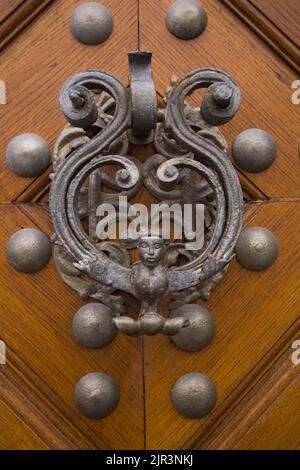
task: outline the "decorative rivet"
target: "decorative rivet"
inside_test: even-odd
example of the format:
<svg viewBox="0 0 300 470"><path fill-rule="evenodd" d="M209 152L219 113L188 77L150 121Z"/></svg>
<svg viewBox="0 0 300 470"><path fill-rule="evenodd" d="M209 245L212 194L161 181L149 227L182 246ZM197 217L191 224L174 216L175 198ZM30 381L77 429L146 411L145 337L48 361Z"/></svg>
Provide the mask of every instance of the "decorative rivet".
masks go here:
<svg viewBox="0 0 300 470"><path fill-rule="evenodd" d="M112 17L107 8L102 5L95 2L88 2L82 4L77 7L72 15L71 22L71 29L73 36L80 42L89 45L96 45L103 42L111 35L113 28L113 22Z"/></svg>
<svg viewBox="0 0 300 470"><path fill-rule="evenodd" d="M116 180L122 182L126 183L127 182L130 180L130 173L124 168L120 169L119 169L116 174Z"/></svg>
<svg viewBox="0 0 300 470"><path fill-rule="evenodd" d="M101 419L111 414L118 405L120 397L118 383L110 376L101 372L94 372L88 374L81 378L77 385L76 385L74 394L75 402L82 414L91 419Z"/></svg>
<svg viewBox="0 0 300 470"><path fill-rule="evenodd" d="M258 173L263 171L270 167L276 157L277 150L277 146L275 141L268 133L261 129L254 128L252 129L248 129L240 133L234 142L232 151L234 160L239 167L247 172Z"/></svg>
<svg viewBox="0 0 300 470"><path fill-rule="evenodd" d="M171 311L170 318L185 317L189 322L189 326L182 329L179 333L172 337L172 341L180 348L186 351L192 352L201 350L211 341L215 333L215 323L213 318L209 312L203 307L196 304L188 304L179 307Z"/></svg>
<svg viewBox="0 0 300 470"><path fill-rule="evenodd" d="M69 97L75 109L81 109L84 105L84 98L77 89L73 87L69 91Z"/></svg>
<svg viewBox="0 0 300 470"><path fill-rule="evenodd" d="M215 405L217 399L217 395L215 385L208 376L197 372L189 373L182 376L177 380L172 389L171 395L173 404L176 410L185 417L191 419L200 418L209 414Z"/></svg>
<svg viewBox="0 0 300 470"><path fill-rule="evenodd" d="M172 166L167 167L165 171L165 174L166 176L171 178L178 174L178 172L177 168L171 165Z"/></svg>
<svg viewBox="0 0 300 470"><path fill-rule="evenodd" d="M100 303L89 303L80 308L74 316L72 327L73 335L78 343L85 347L92 348L100 348L110 343L116 335L117 329L113 321L113 311L108 307Z"/></svg>
<svg viewBox="0 0 300 470"><path fill-rule="evenodd" d="M6 162L10 169L19 176L29 178L41 175L47 168L50 162L50 150L48 144L38 135L31 133L26 133L17 136L12 139L8 145L6 153Z"/></svg>
<svg viewBox="0 0 300 470"><path fill-rule="evenodd" d="M26 273L34 273L39 271L45 267L49 261L51 256L51 243L49 238L43 233L37 229L26 228L28 229L23 229L13 234L10 239L7 246L7 255L9 264L18 271Z"/></svg>
<svg viewBox="0 0 300 470"><path fill-rule="evenodd" d="M223 83L218 83L213 86L212 84L211 89L212 95L215 102L218 106L222 108L226 108L230 104L232 96L233 96L233 90L227 84Z"/></svg>
<svg viewBox="0 0 300 470"><path fill-rule="evenodd" d="M177 0L168 9L166 17L166 23L167 27L172 34L178 38L186 40L195 38L201 34L205 29L207 25L207 14L202 5L196 0Z"/></svg>
<svg viewBox="0 0 300 470"><path fill-rule="evenodd" d="M251 227L240 234L235 250L239 261L243 267L253 271L261 271L265 270L273 264L277 258L279 253L279 244L277 239L272 232L262 227Z"/></svg>

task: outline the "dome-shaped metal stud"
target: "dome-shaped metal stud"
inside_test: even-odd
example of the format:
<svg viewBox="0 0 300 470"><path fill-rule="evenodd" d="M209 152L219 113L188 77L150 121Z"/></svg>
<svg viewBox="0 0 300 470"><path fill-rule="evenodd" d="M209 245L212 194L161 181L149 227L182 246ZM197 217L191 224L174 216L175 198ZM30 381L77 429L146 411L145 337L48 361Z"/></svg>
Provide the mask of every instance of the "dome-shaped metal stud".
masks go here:
<svg viewBox="0 0 300 470"><path fill-rule="evenodd" d="M50 150L48 144L38 135L31 133L26 133L17 136L12 139L8 145L6 153L6 162L10 169L19 176L29 178L41 175L47 168L50 162Z"/></svg>
<svg viewBox="0 0 300 470"><path fill-rule="evenodd" d="M88 348L100 348L110 343L114 338L117 332L117 328L113 321L113 311L108 307L100 303L90 303L80 308L74 316L72 327L73 335L77 342L81 345Z"/></svg>
<svg viewBox="0 0 300 470"><path fill-rule="evenodd" d="M258 173L268 169L276 158L277 146L273 138L268 133L261 129L254 128L252 129L248 129L240 133L234 142L232 151L234 160L239 167L247 172Z"/></svg>
<svg viewBox="0 0 300 470"><path fill-rule="evenodd" d="M262 227L251 227L240 234L235 250L238 260L243 267L253 271L261 271L265 270L273 264L277 258L279 253L279 244L277 239L272 232Z"/></svg>
<svg viewBox="0 0 300 470"><path fill-rule="evenodd" d="M186 40L195 38L203 33L207 25L207 14L201 4L196 0L177 0L168 9L166 17L166 23L167 27L172 34L178 38Z"/></svg>
<svg viewBox="0 0 300 470"><path fill-rule="evenodd" d="M9 264L18 271L26 273L34 273L39 271L45 267L49 261L51 256L51 243L48 237L38 229L26 228L28 229L23 229L13 234L10 239L7 246L7 256Z"/></svg>
<svg viewBox="0 0 300 470"><path fill-rule="evenodd" d="M217 398L216 387L209 377L201 373L193 372L194 373L189 373L182 376L178 379L172 389L171 395L173 404L176 410L185 417L191 419L200 418L209 414L215 405Z"/></svg>
<svg viewBox="0 0 300 470"><path fill-rule="evenodd" d="M172 337L172 341L180 348L190 352L199 351L205 347L212 339L215 333L215 323L213 318L209 312L203 307L196 304L188 304L179 307L173 310L170 315L170 318L183 317L189 320L189 326L181 329L180 332Z"/></svg>
<svg viewBox="0 0 300 470"><path fill-rule="evenodd" d="M82 414L91 419L101 419L111 414L117 406L120 398L119 387L116 381L110 376L101 372L93 372L82 377L76 386L74 394L75 402Z"/></svg>
<svg viewBox="0 0 300 470"><path fill-rule="evenodd" d="M100 4L95 2L88 2L82 4L77 7L72 15L71 22L71 31L75 38L80 42L89 45L96 45L103 42L111 35L113 28L113 20L111 15L107 8Z"/></svg>

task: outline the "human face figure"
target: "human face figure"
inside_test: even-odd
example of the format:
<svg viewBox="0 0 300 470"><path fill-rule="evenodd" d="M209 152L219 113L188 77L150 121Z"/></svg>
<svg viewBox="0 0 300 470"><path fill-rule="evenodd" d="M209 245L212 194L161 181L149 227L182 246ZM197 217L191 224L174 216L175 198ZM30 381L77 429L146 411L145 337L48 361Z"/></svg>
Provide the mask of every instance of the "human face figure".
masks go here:
<svg viewBox="0 0 300 470"><path fill-rule="evenodd" d="M162 257L165 247L164 240L158 237L142 237L139 242L138 247L140 255L141 260L146 266L151 267L155 267L160 261Z"/></svg>

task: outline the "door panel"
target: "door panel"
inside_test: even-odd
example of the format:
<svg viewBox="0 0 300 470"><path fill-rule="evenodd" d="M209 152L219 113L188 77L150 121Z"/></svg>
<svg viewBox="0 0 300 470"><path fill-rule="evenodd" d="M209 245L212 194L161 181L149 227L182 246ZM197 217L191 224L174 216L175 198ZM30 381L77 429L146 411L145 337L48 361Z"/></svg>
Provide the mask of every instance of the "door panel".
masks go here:
<svg viewBox="0 0 300 470"><path fill-rule="evenodd" d="M52 147L65 122L58 105L58 95L63 82L74 73L90 68L104 68L127 82L127 51L137 49L137 2L105 2L113 14L115 28L112 35L106 43L96 48L88 48L78 43L69 33L69 19L74 7L82 2L65 0L51 3L33 23L2 51L0 59L0 77L7 85L7 105L1 107L0 117L2 133L1 146L1 215L6 222L1 227L1 256L2 260L1 279L1 338L7 345L7 365L1 368L16 385L23 396L31 399L9 404L21 418L19 426L32 427L34 431L21 441L4 440L4 446L20 448L112 448L127 449L142 448L144 444L143 425L142 359L140 342L123 335L109 347L99 352L81 348L71 337L71 324L74 313L83 303L72 290L65 286L56 271L54 260L40 273L32 275L23 275L12 270L6 260L6 243L11 234L23 227L37 227L51 236L52 230L48 207L42 203L40 196L48 186L48 174L33 180L19 178L8 169L3 158L8 141L16 134L29 131L40 134ZM73 392L76 382L85 374L99 369L110 374L118 381L123 399L116 412L110 417L102 421L91 421L81 416L74 406ZM38 200L40 204L30 205L21 203ZM37 423L32 420L35 414L41 415ZM40 444L35 432L43 437ZM46 433L44 428L50 426L51 432Z"/></svg>
<svg viewBox="0 0 300 470"><path fill-rule="evenodd" d="M299 166L299 107L291 104L291 83L298 78L292 21L285 17L270 31L269 27L278 15L269 1L259 2L243 0L201 0L208 13L208 27L201 37L190 41L177 40L165 27L165 14L171 0L102 0L113 15L114 29L112 36L100 46L88 47L75 41L69 30L70 15L81 0L67 0L11 2L0 0L3 16L0 26L0 79L7 83L7 104L0 107L1 142L0 179L0 212L3 222L0 228L0 338L7 344L7 364L0 367L0 449L171 449L194 448L224 449L299 448L299 427L297 419L299 380L299 367L291 363L291 344L299 336L300 266L296 248L299 244L300 219ZM236 79L242 91L243 101L239 115L221 129L230 146L240 131L252 127L261 127L273 135L278 145L278 156L271 168L262 174L250 174L237 169L244 192L245 204L244 226L261 225L273 231L280 241L280 256L270 269L262 273L249 272L233 261L226 277L205 305L215 318L217 330L213 342L199 354L180 351L166 336L131 338L121 334L105 349L91 350L80 347L71 337L71 324L74 313L83 303L74 292L63 283L56 270L54 260L41 272L31 275L18 274L6 262L6 244L11 234L23 227L37 227L49 235L53 233L48 206L49 174L52 168L36 179L20 179L8 169L5 162L5 149L10 139L19 133L34 132L41 135L52 147L66 121L58 107L58 97L62 84L73 74L88 69L103 69L114 74L126 84L128 75L127 52L137 50L152 50L154 75L160 106L172 73L179 77L196 68L210 66L225 70ZM73 401L74 386L83 375L99 369L113 376L120 385L121 399L118 407L111 416L99 421L87 420L77 410ZM192 370L208 374L217 385L218 403L210 415L200 420L186 420L173 409L170 399L171 387L179 376ZM131 154L143 160L153 153L153 148L132 146ZM142 189L135 200L149 205L153 199ZM280 39L290 23L291 31L285 42ZM201 96L197 94L190 99L198 104ZM255 22L254 17L261 14L266 19ZM132 301L130 308L135 312L138 306Z"/></svg>
<svg viewBox="0 0 300 470"><path fill-rule="evenodd" d="M141 48L153 51L154 73L161 95L169 78L173 72L180 77L198 67L211 66L223 69L236 78L242 91L243 101L239 115L221 129L230 144L239 132L249 127L260 127L271 133L276 139L278 146L277 160L267 172L256 175L239 171L244 191L252 198L266 201L251 207L249 226L260 225L270 229L279 237L281 250L280 258L271 269L261 274L248 272L236 264L232 265L223 283L216 289L207 305L216 320L217 332L212 344L197 355L180 352L172 345L159 338L145 338L146 428L147 448L221 448L223 443L214 444L209 437L213 429L216 432L230 410L234 410L240 398L246 395L259 375L278 352L278 343L282 346L291 343L290 337L299 329L299 261L291 262L298 237L298 228L292 233L289 228L299 219L299 167L298 146L299 108L291 103L291 83L298 77L255 34L246 28L234 14L220 2L202 1L208 13L209 26L201 37L191 41L182 41L172 36L164 26L164 16L170 1L151 3L151 8L161 9L162 15L151 19L149 14L150 4L146 0L141 3L140 14ZM218 405L210 416L200 421L187 421L176 413L170 402L170 387L180 375L194 370L206 373L215 381L218 391ZM266 433L261 445L267 448L276 448L280 442L280 434L274 439L275 434L280 432L280 424L273 421L272 433ZM293 202L270 204L271 199L296 198ZM255 444L250 439L240 442L241 448L252 448ZM261 433L269 423L267 419L258 426ZM278 341L284 335L284 342ZM295 441L291 438L292 447Z"/></svg>
<svg viewBox="0 0 300 470"><path fill-rule="evenodd" d="M297 0L288 0L284 2L274 2L271 0L252 0L252 3L271 21L287 36L300 48L299 18L299 4Z"/></svg>
<svg viewBox="0 0 300 470"><path fill-rule="evenodd" d="M299 374L291 359L291 349L283 347L278 355L270 361L263 376L253 383L247 395L231 409L222 422L209 437L208 449L214 449L299 449L299 437L300 433L298 416L299 398Z"/></svg>
<svg viewBox="0 0 300 470"><path fill-rule="evenodd" d="M148 448L205 448L209 442L208 436L222 421L227 413L236 407L237 403L253 385L258 376L269 364L282 346L281 337L285 334L283 345L292 344L292 337L299 329L299 284L300 280L299 263L291 263L300 228L298 222L289 223L295 212L299 214L298 203L261 203L256 210L250 209L248 226L264 226L276 234L280 243L280 259L264 273L254 273L241 268L237 262L232 263L227 276L205 305L215 318L216 324L216 335L208 347L202 351L194 354L180 351L172 344L159 337L145 339L145 358L146 408L147 423L146 434ZM201 420L187 420L179 416L173 408L170 401L170 390L173 384L182 374L193 371L204 372L216 383L218 394L217 406L209 416Z"/></svg>
<svg viewBox="0 0 300 470"><path fill-rule="evenodd" d="M109 448L117 446L121 449L141 448L143 444L143 421L142 362L140 341L119 334L118 340L101 350L90 350L80 347L71 336L71 324L73 315L83 303L74 293L64 285L56 271L53 259L44 270L36 274L26 275L12 271L5 258L5 246L10 234L24 227L38 227L50 236L51 228L48 209L40 206L23 206L1 205L1 215L6 224L1 226L1 256L2 260L0 297L4 300L1 310L1 338L7 345L7 357L8 363L5 367L5 373L13 380L22 385L23 393L30 396L35 407L45 409L56 426L64 432L76 448ZM100 370L113 376L119 384L122 401L113 415L101 421L92 421L83 417L74 406L73 397L74 386L84 374ZM33 411L29 407L27 415L23 409L22 416L26 423ZM50 448L58 444L47 440ZM62 448L66 445L63 439Z"/></svg>
<svg viewBox="0 0 300 470"><path fill-rule="evenodd" d="M184 41L175 38L164 25L166 8L173 2L169 0L156 0L150 1L145 0L140 2L140 48L153 51L153 66L158 92L163 95L173 73L180 77L192 70L206 66L218 68L227 72L236 79L241 89L243 100L238 116L222 128L229 145L241 130L252 127L260 127L273 135L278 145L278 158L268 171L268 178L264 173L254 174L245 173L246 177L268 197L299 197L299 178L298 135L300 112L300 107L291 103L291 83L298 78L254 33L244 27L242 23L220 1L201 1L208 14L209 25L202 36L194 40ZM153 9L161 12L157 17L150 14Z"/></svg>
<svg viewBox="0 0 300 470"><path fill-rule="evenodd" d="M19 7L22 2L22 0L2 0L1 2L1 6L0 21L4 21L7 17L11 15L13 11Z"/></svg>
<svg viewBox="0 0 300 470"><path fill-rule="evenodd" d="M58 96L62 85L71 75L87 69L98 68L107 70L116 75L122 80L127 80L127 52L137 49L137 8L136 1L120 2L111 1L106 3L114 18L114 30L110 38L103 44L94 48L85 46L74 39L69 30L70 17L75 7L82 2L70 0L52 2L38 17L38 18L23 31L1 52L0 61L0 76L7 86L7 105L1 109L0 124L2 132L0 147L1 156L4 156L7 143L17 134L25 132L33 132L42 136L49 144L53 148L54 143L65 123L65 119L58 106ZM28 200L23 192L33 183L30 179L19 178L9 171L4 158L0 160L0 195L1 201L14 201L21 197L22 201ZM33 184L43 186L48 180L47 175L43 175ZM29 200L33 197L29 191Z"/></svg>

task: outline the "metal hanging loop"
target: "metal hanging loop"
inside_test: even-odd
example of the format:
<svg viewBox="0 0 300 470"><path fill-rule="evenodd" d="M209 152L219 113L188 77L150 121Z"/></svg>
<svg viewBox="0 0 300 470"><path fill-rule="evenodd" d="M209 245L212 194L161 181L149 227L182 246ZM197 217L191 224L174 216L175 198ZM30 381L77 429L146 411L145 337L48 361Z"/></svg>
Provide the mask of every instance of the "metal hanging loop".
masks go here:
<svg viewBox="0 0 300 470"><path fill-rule="evenodd" d="M153 80L151 62L152 52L137 52L131 52L128 54L129 64L129 69L130 89L132 104L132 125L131 138L133 142L140 145L145 144L153 140L153 133L156 126L157 118L157 99L155 86Z"/></svg>

